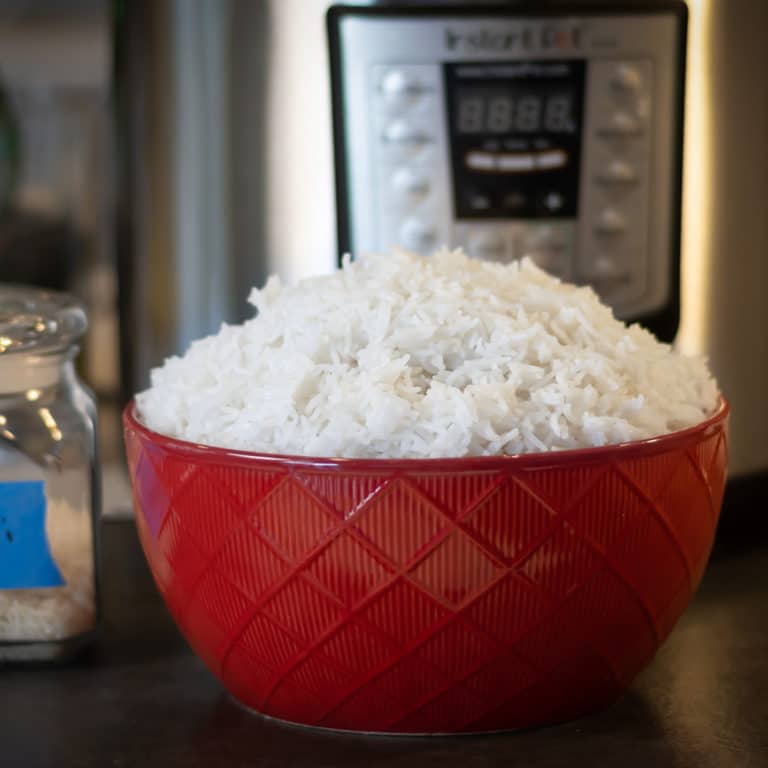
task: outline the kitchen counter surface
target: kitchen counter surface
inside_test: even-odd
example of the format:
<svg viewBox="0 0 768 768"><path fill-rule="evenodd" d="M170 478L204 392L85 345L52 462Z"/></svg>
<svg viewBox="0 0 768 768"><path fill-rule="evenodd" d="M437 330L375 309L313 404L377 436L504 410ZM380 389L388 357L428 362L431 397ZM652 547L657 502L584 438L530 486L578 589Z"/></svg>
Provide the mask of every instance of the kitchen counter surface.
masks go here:
<svg viewBox="0 0 768 768"><path fill-rule="evenodd" d="M657 657L618 704L606 711L570 724L521 733L445 738L400 738L359 736L313 731L269 721L244 711L231 701L191 652L175 629L154 588L130 521L111 521L104 527L104 632L89 656L65 667L8 668L0 671L0 765L4 768L204 768L264 766L283 768L365 766L534 766L596 766L702 768L761 768L768 765L768 540L719 546L697 597Z"/></svg>

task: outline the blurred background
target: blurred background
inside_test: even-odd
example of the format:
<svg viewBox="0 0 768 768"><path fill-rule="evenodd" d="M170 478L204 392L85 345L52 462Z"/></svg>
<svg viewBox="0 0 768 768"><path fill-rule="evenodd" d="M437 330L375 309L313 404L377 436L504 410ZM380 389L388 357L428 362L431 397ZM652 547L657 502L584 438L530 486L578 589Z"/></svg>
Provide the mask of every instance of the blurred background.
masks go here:
<svg viewBox="0 0 768 768"><path fill-rule="evenodd" d="M80 357L81 374L99 398L106 514L123 514L131 508L122 457L119 414L131 394L147 385L149 370L169 355L183 351L190 340L248 316L247 293L271 273L290 279L334 269L338 256L330 75L324 17L329 3L321 0L3 0L0 4L0 280L72 291L85 302L91 322ZM768 289L768 86L768 2L762 0L689 0L687 51L680 282L673 287L680 320L674 343L686 352L706 355L732 406L731 478L724 515L736 520L736 510L765 509L768 483L768 303L763 299ZM606 9L617 12L622 2L605 2ZM574 3L557 3L566 17Z"/></svg>

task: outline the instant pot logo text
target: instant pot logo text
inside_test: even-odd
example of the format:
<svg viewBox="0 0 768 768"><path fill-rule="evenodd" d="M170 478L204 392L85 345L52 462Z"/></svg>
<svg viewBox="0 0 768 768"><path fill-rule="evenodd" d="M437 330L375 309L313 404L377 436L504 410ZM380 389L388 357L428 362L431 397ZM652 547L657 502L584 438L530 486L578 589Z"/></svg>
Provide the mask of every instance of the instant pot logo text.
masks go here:
<svg viewBox="0 0 768 768"><path fill-rule="evenodd" d="M559 25L544 24L530 27L522 27L509 30L498 30L487 28L469 32L458 32L449 28L445 29L445 43L448 50L482 51L537 50L569 50L582 48L582 29L578 27L566 27Z"/></svg>

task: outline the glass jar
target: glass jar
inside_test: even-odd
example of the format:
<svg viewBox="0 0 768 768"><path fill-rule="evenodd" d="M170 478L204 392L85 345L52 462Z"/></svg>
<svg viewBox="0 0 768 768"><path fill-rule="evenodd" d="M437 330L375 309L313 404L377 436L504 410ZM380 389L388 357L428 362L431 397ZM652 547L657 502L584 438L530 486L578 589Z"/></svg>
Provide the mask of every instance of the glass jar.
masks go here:
<svg viewBox="0 0 768 768"><path fill-rule="evenodd" d="M36 661L65 659L77 653L92 637L98 625L97 545L100 498L96 436L96 408L92 393L79 381L74 368L78 341L87 327L83 307L72 296L32 288L0 285L0 661Z"/></svg>

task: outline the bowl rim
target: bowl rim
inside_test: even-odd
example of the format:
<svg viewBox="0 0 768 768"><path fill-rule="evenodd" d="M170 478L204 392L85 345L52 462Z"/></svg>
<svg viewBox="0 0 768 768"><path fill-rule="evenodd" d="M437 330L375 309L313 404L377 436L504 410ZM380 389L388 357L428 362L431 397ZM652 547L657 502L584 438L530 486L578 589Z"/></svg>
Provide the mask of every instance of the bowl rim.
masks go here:
<svg viewBox="0 0 768 768"><path fill-rule="evenodd" d="M269 464L300 469L311 468L335 469L342 471L377 472L408 471L438 471L495 470L512 467L520 468L617 461L659 454L697 442L721 426L726 427L730 410L727 400L720 394L717 407L713 414L698 424L684 429L646 439L586 448L506 455L473 456L438 458L392 458L322 457L254 452L208 445L184 440L159 433L146 426L139 418L137 404L132 397L123 410L123 426L126 437L129 431L137 432L146 440L172 453L189 455L206 462L246 464Z"/></svg>

